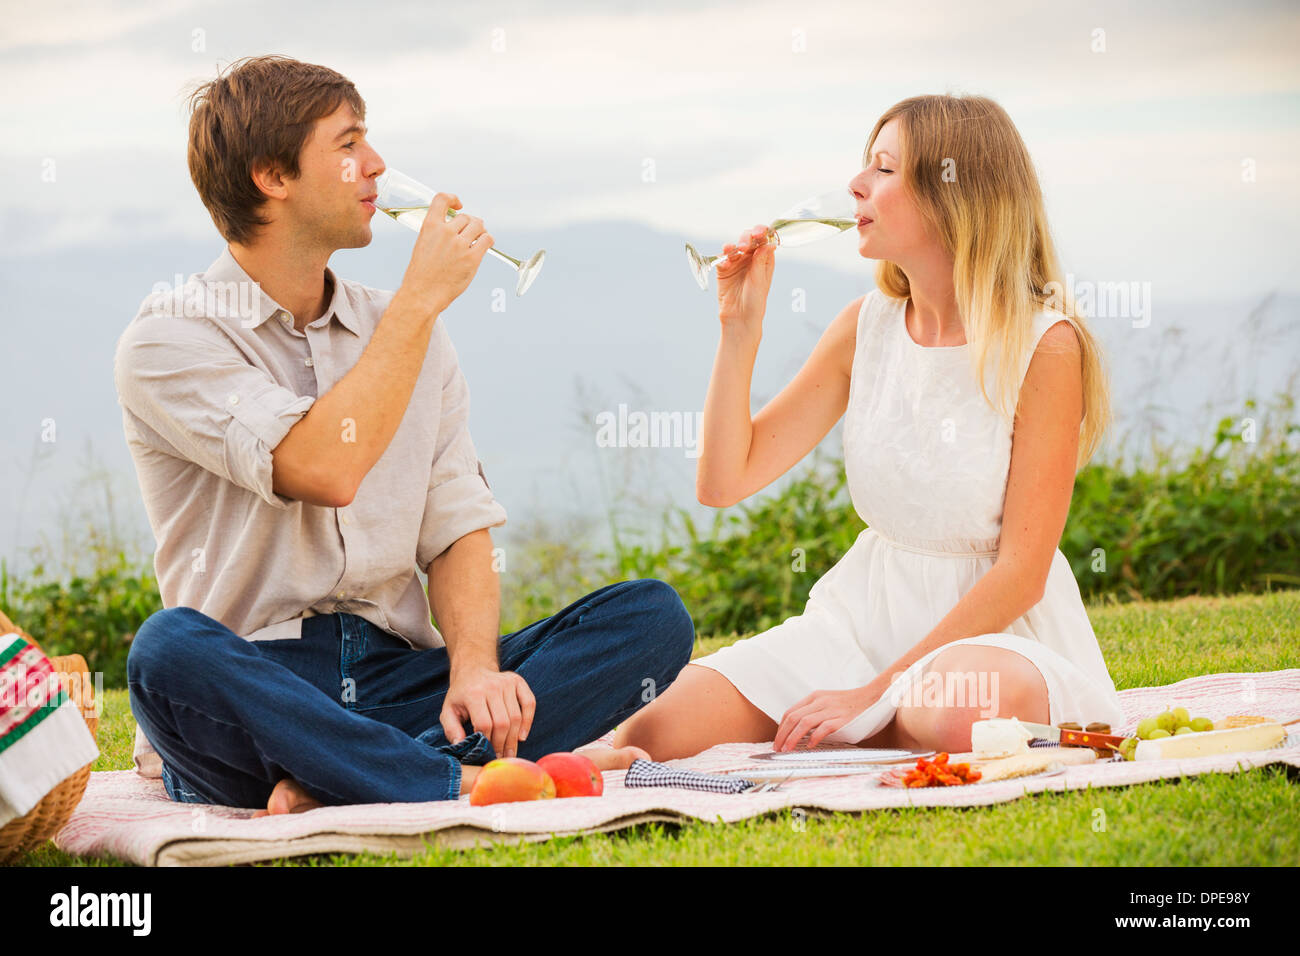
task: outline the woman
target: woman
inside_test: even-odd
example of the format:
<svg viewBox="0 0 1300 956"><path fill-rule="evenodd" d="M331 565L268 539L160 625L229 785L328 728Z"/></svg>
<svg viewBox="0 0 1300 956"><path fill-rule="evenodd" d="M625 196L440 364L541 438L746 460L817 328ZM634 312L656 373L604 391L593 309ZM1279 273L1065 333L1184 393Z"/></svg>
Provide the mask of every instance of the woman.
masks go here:
<svg viewBox="0 0 1300 956"><path fill-rule="evenodd" d="M773 251L759 227L725 248L732 258L718 269L721 338L706 401L696 484L700 502L723 508L759 491L800 461L846 412L844 450L850 497L868 527L836 565L813 586L803 614L688 665L664 694L619 727L615 743L642 747L658 760L687 756L722 742L773 742L778 751L829 740L871 746L968 751L972 721L997 715L1050 724L1066 721L1122 723L1123 715L1068 562L1057 548L1068 512L1075 472L1095 451L1110 417L1099 346L1081 320L1049 294L1062 280L1032 160L1005 110L984 97L920 96L901 101L879 119L869 139L863 169L849 183L857 204L859 252L876 261L876 290L840 311L792 382L751 421L750 384L773 267Z"/></svg>

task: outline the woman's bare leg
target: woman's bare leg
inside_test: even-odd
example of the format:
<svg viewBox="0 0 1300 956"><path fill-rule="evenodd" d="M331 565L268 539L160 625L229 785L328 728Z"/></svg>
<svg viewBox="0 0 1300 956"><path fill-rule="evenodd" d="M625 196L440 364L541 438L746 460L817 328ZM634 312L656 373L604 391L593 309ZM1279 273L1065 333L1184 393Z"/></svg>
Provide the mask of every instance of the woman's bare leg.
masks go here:
<svg viewBox="0 0 1300 956"><path fill-rule="evenodd" d="M1036 665L1025 656L1007 649L977 645L959 645L938 653L926 670L943 678L937 687L972 687L971 678L992 692L991 700L972 702L944 698L938 703L913 700L902 705L886 731L891 743L876 743L870 745L930 749L951 752L968 752L971 746L970 727L974 721L994 717L1018 717L1023 720L1045 724L1049 722L1049 700L1046 682Z"/></svg>
<svg viewBox="0 0 1300 956"><path fill-rule="evenodd" d="M860 742L856 746L866 748L895 749L918 749L917 743L901 730L898 723L896 714L886 726L874 735Z"/></svg>
<svg viewBox="0 0 1300 956"><path fill-rule="evenodd" d="M614 735L615 747L635 746L646 750L654 760L666 760L692 756L720 743L751 742L768 742L775 738L777 724L742 695L729 680L720 673L705 666L688 664L663 694L621 724Z"/></svg>
<svg viewBox="0 0 1300 956"><path fill-rule="evenodd" d="M937 654L924 673L945 675L945 686L973 675L998 692L990 703L995 713L986 712L983 703L944 701L937 706L923 702L905 703L885 728L858 744L864 747L930 749L963 752L969 750L971 722L993 716L1015 716L1041 724L1050 721L1046 682L1031 660L1013 651L979 645L959 645ZM774 740L778 724L753 705L721 673L700 665L688 665L664 694L622 724L615 735L615 746L638 746L649 752L654 760L665 760L694 755L716 744L731 742L766 742Z"/></svg>

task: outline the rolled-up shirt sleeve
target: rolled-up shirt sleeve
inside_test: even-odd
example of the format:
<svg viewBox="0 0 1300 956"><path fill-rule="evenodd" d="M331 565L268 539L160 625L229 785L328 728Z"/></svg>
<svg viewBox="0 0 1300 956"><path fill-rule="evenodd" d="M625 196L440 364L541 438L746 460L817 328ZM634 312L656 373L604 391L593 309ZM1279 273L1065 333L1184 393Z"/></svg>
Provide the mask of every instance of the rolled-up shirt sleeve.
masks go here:
<svg viewBox="0 0 1300 956"><path fill-rule="evenodd" d="M507 518L505 509L492 494L469 432L470 397L467 382L459 367L455 351L443 326L439 323L434 327L443 363L442 401L435 452L417 548L417 563L421 570L426 570L432 561L463 536L477 530L503 525Z"/></svg>
<svg viewBox="0 0 1300 956"><path fill-rule="evenodd" d="M299 395L275 381L269 373L250 363L233 343L199 325L154 318L134 321L119 339L114 362L114 378L120 404L179 456L255 494L272 507L285 508L294 500L273 492L272 451L315 402L312 396Z"/></svg>

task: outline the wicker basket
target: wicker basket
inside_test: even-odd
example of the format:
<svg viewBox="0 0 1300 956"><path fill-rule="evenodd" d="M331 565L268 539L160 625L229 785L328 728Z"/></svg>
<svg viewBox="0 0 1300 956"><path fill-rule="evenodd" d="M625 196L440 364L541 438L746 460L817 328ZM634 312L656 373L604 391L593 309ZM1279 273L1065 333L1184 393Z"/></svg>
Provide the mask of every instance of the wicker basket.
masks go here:
<svg viewBox="0 0 1300 956"><path fill-rule="evenodd" d="M62 828L83 796L93 764L89 763L57 785L28 813L11 821L0 828L0 863L5 863L42 845ZM80 709L93 738L97 735L98 719L95 715L94 693L90 683L87 664L81 655L75 654L50 658L53 670L61 675L60 680L65 690ZM39 644L0 611L0 634L17 632L39 648Z"/></svg>

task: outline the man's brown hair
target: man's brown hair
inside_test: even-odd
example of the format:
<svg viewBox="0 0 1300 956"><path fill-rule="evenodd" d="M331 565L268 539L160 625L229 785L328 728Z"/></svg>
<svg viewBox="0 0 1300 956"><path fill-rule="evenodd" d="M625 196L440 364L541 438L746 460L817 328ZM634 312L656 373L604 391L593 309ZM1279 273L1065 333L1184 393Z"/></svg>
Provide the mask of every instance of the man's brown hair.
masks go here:
<svg viewBox="0 0 1300 956"><path fill-rule="evenodd" d="M347 103L364 120L365 104L351 81L329 68L275 54L239 59L223 74L197 88L190 96L188 163L191 177L220 234L229 242L247 243L267 221L258 212L265 198L251 177L255 164L271 163L291 179L300 175L299 154L311 135L315 122Z"/></svg>

